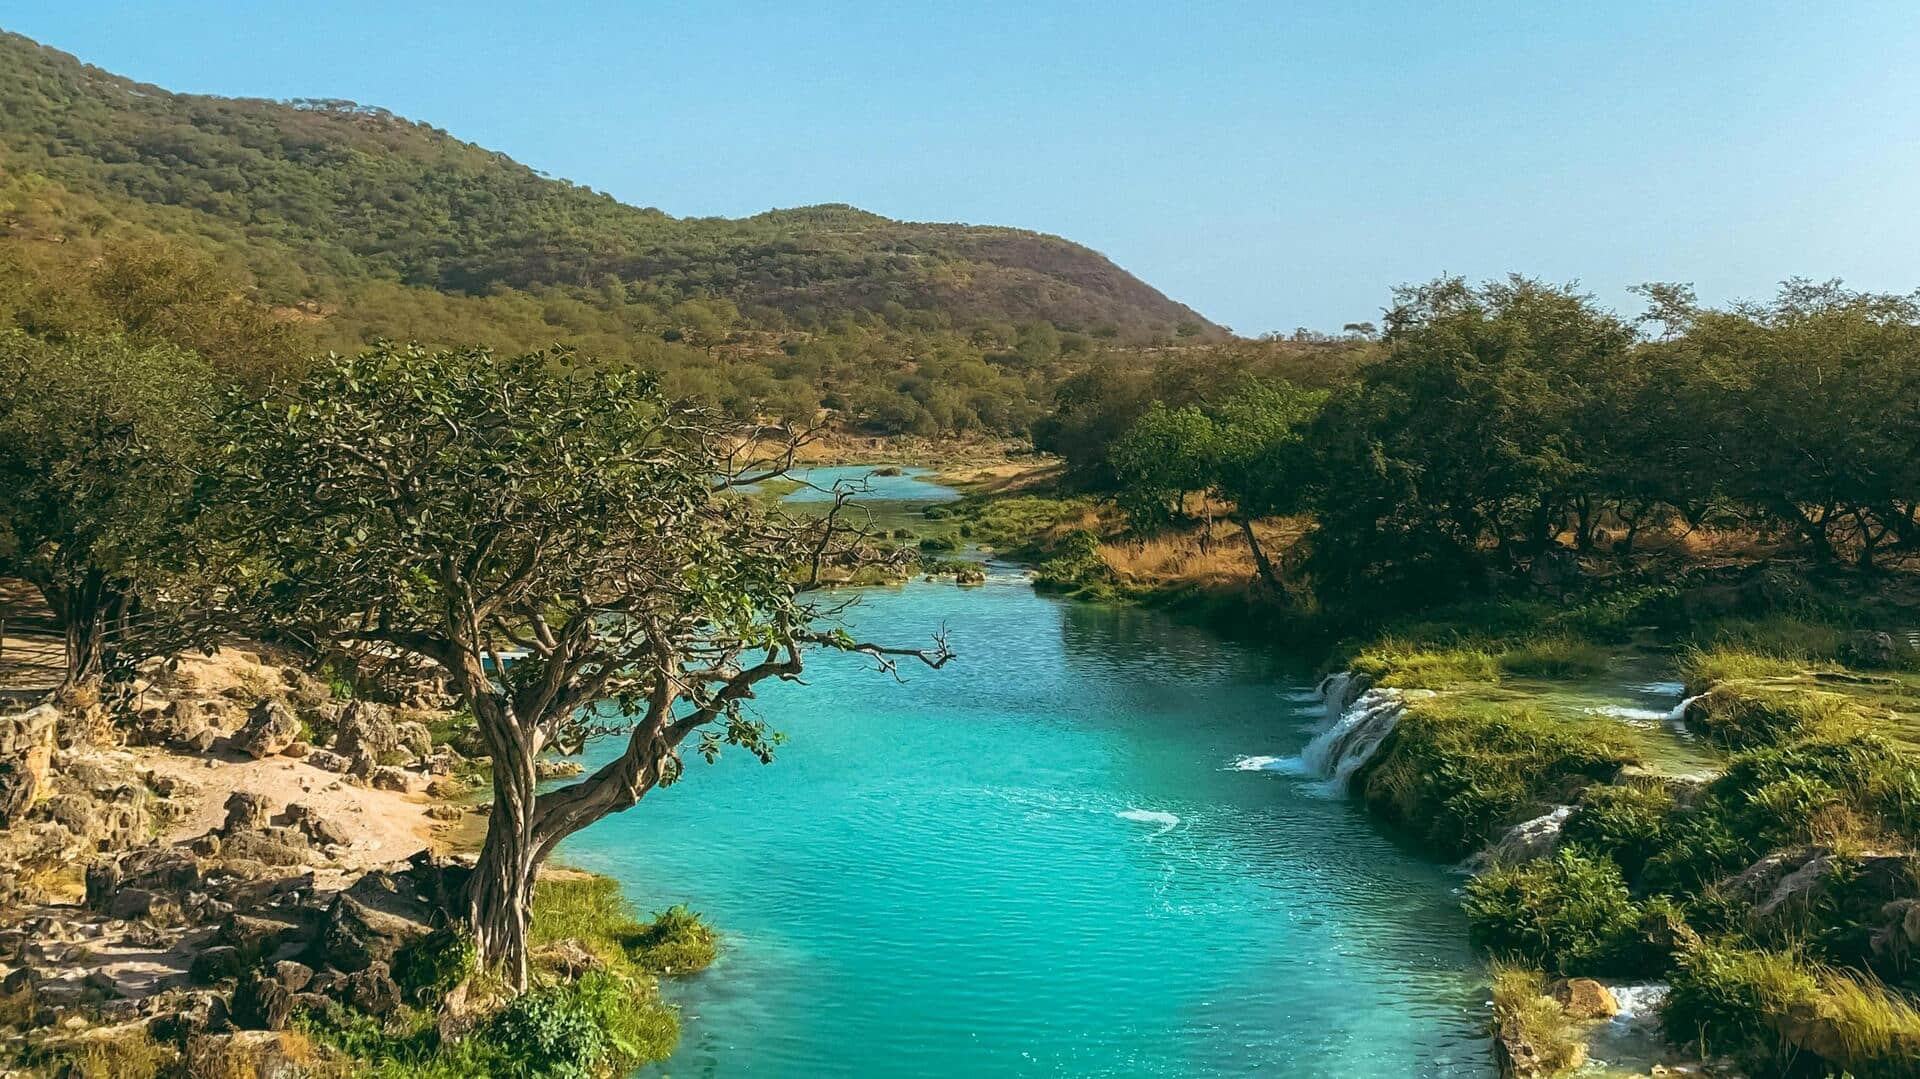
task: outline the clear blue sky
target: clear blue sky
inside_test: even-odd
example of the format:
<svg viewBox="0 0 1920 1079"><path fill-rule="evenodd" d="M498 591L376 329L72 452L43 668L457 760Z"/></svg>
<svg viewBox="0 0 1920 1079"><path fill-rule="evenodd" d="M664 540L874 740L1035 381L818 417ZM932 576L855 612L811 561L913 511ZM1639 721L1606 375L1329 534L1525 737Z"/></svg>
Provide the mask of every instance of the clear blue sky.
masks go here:
<svg viewBox="0 0 1920 1079"><path fill-rule="evenodd" d="M342 97L386 107L618 197L683 215L742 215L773 207L841 200L898 218L1018 225L1060 234L1095 247L1171 295L1244 333L1376 318L1393 285L1450 272L1481 278L1513 270L1582 283L1612 304L1630 307L1626 286L1645 280L1692 280L1708 301L1764 296L1786 276L1842 277L1857 287L1907 291L1920 281L1920 3L1085 3L423 3L105 3L86 0L13 0L0 9L0 24L120 73L178 90L267 97Z"/></svg>

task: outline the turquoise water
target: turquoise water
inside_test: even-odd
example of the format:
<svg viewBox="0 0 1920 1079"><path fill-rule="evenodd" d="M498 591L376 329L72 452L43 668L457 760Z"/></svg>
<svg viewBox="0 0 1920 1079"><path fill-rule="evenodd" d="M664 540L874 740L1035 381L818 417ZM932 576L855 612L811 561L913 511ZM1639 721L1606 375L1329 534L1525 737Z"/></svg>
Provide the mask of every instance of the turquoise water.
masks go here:
<svg viewBox="0 0 1920 1079"><path fill-rule="evenodd" d="M561 860L619 877L642 910L686 902L724 929L726 950L712 970L666 987L684 1010L682 1047L660 1072L675 1076L1484 1076L1492 1072L1479 1028L1484 1012L1454 895L1460 878L1393 845L1350 803L1323 795L1316 779L1233 768L1238 757L1296 755L1321 717L1307 670L1145 612L1050 600L1004 568L979 589L922 583L871 592L849 618L865 637L911 643L945 624L961 657L943 672L907 671L901 685L847 657L815 657L806 685L765 692L759 708L791 737L770 767L736 753L711 766L691 759L686 780L574 838Z"/></svg>
<svg viewBox="0 0 1920 1079"><path fill-rule="evenodd" d="M873 465L796 468L784 477L805 484L781 498L786 503L830 502L834 500L836 485L846 485L849 489L864 486L857 498L861 501L884 502L931 502L958 499L959 491L931 482L931 470L915 467L902 468L897 475L877 475Z"/></svg>

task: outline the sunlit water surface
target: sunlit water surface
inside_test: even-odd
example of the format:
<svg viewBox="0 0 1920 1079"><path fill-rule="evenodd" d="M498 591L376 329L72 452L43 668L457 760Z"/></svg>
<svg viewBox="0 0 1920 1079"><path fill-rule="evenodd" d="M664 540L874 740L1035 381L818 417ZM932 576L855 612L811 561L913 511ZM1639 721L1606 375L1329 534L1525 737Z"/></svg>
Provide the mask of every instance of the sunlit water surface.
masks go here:
<svg viewBox="0 0 1920 1079"><path fill-rule="evenodd" d="M764 692L759 709L791 738L770 767L737 752L711 767L693 758L686 780L571 840L561 859L618 877L643 911L686 902L725 930L725 953L710 971L666 987L684 1010L682 1047L660 1072L677 1076L1488 1076L1483 998L1454 893L1460 877L1392 843L1348 801L1326 795L1318 778L1233 767L1240 758L1297 755L1322 716L1305 668L1148 613L1038 597L1017 573L999 566L982 588L920 583L870 592L849 619L862 636L904 644L946 625L960 658L943 671L907 670L901 685L848 657L814 657L806 685ZM618 750L605 743L589 750L589 764Z"/></svg>

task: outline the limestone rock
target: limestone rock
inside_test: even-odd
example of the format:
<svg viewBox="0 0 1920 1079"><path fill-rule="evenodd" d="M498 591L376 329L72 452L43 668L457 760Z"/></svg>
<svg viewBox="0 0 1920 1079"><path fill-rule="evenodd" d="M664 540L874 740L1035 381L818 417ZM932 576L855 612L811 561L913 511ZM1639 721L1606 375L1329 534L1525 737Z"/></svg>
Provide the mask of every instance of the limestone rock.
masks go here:
<svg viewBox="0 0 1920 1079"><path fill-rule="evenodd" d="M0 717L0 828L10 828L24 818L26 812L46 789L60 713L50 705L44 704L17 715Z"/></svg>
<svg viewBox="0 0 1920 1079"><path fill-rule="evenodd" d="M317 768L330 772L343 773L347 771L350 763L347 758L329 750L313 749L305 755L305 761Z"/></svg>
<svg viewBox="0 0 1920 1079"><path fill-rule="evenodd" d="M377 763L380 757L402 747L401 735L389 712L384 706L371 702L356 700L350 702L342 713L331 750L351 762L364 755Z"/></svg>
<svg viewBox="0 0 1920 1079"><path fill-rule="evenodd" d="M1569 1016L1577 1019L1592 1020L1611 1018L1619 1012L1619 1005L1609 988L1592 978L1576 977L1557 981L1549 988L1549 994Z"/></svg>
<svg viewBox="0 0 1920 1079"><path fill-rule="evenodd" d="M399 748L406 750L416 759L424 758L433 752L432 735L425 725L416 721L406 721L396 724L395 729Z"/></svg>
<svg viewBox="0 0 1920 1079"><path fill-rule="evenodd" d="M257 829L266 825L272 813L272 803L265 795L245 790L235 790L223 805L227 815L220 831L226 834Z"/></svg>
<svg viewBox="0 0 1920 1079"><path fill-rule="evenodd" d="M258 760L281 753L301 735L301 724L286 705L276 700L267 700L256 706L249 715L247 725L233 737L236 747Z"/></svg>

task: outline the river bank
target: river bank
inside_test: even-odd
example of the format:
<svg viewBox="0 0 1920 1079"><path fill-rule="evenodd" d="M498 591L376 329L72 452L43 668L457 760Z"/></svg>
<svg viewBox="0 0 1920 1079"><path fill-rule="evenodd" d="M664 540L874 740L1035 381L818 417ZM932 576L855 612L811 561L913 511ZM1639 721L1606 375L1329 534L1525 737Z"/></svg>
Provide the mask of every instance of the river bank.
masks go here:
<svg viewBox="0 0 1920 1079"><path fill-rule="evenodd" d="M0 958L0 1076L124 1077L383 1074L391 1076L487 1074L496 1058L542 1073L541 1053L609 1075L672 1051L677 1017L659 1001L655 976L697 969L711 958L712 932L680 911L643 923L630 915L610 882L563 870L544 877L535 899L536 963L544 978L527 1005L501 1006L482 985L448 1002L470 959L450 912L484 821L475 802L485 778L466 727L428 683L415 688L409 703L383 704L352 696L266 648L235 646L148 672L126 707L106 709L87 696L13 693L39 701L0 716ZM577 1050L531 1046L514 1025L529 1006L576 1025ZM466 1030L455 1049L442 1024L455 1020ZM555 776L580 766L552 761Z"/></svg>

